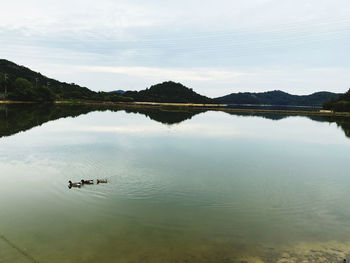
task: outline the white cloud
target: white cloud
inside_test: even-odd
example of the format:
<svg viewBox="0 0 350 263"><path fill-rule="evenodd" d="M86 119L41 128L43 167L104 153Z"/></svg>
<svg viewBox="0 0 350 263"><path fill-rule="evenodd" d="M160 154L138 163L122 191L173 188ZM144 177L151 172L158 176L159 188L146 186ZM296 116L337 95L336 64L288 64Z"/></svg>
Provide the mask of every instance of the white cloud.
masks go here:
<svg viewBox="0 0 350 263"><path fill-rule="evenodd" d="M231 92L280 89L294 93L308 93L318 90L344 91L349 85L350 54L347 50L350 39L349 26L350 0L219 0L215 1L203 0L146 0L63 0L59 1L49 0L2 0L0 11L0 57L9 59L32 68L50 76L66 81L79 83L93 89L109 90L119 86L123 89L140 89L160 81L169 80L180 81L192 88L210 96L216 96ZM321 73L314 68L324 69Z"/></svg>
<svg viewBox="0 0 350 263"><path fill-rule="evenodd" d="M276 90L281 90L295 94L304 95L319 91L332 91L342 93L346 91L350 88L350 68L310 68L299 66L260 68L253 68L243 71L237 69L227 68L166 68L144 67L102 67L79 66L72 67L72 71L79 72L87 77L91 72L98 73L101 79L110 80L107 90L112 90L118 87L122 89L126 87L134 87L128 89L143 89L157 83L170 80L180 82L200 93L212 97L216 97L235 92L254 92ZM96 88L100 87L97 79ZM75 76L79 76L77 72Z"/></svg>
<svg viewBox="0 0 350 263"><path fill-rule="evenodd" d="M63 0L59 1L49 0L34 0L30 1L20 0L2 0L0 14L0 26L5 27L19 28L18 27L30 28L34 30L60 31L65 30L71 31L84 30L88 31L97 30L110 30L126 29L134 27L172 27L171 30L178 30L184 27L205 29L206 31L223 29L258 28L265 30L277 26L297 26L301 28L313 22L329 24L341 22L343 18L348 19L350 4L348 0L339 0L335 1L329 0L249 0L224 0L210 1L188 0L168 1L150 0L146 1L134 0L101 0L97 2L92 0Z"/></svg>
<svg viewBox="0 0 350 263"><path fill-rule="evenodd" d="M239 77L247 74L248 73L225 70L214 69L200 68L189 69L173 68L166 68L144 67L113 67L91 66L81 66L76 68L77 70L90 72L94 72L113 73L126 75L130 77L147 78L157 78L161 77L165 79L173 80L200 81L227 80Z"/></svg>

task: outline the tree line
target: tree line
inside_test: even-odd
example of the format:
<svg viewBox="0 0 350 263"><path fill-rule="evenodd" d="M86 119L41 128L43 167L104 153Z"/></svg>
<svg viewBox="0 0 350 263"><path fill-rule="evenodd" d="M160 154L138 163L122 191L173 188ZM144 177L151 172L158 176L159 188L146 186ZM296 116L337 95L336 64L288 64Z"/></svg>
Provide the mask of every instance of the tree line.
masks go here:
<svg viewBox="0 0 350 263"><path fill-rule="evenodd" d="M324 109L339 112L350 112L350 88L347 92L341 95L340 95L338 99L334 99L332 98L326 102L323 106Z"/></svg>
<svg viewBox="0 0 350 263"><path fill-rule="evenodd" d="M86 100L101 101L124 102L130 102L134 99L117 93L101 92L96 92L84 87L79 86L74 83L68 83L60 82L56 80L47 78L39 73L34 72L24 67L8 63L5 65L0 59L0 93L2 98L4 98L6 94L6 99L11 100L22 101L51 102L57 100Z"/></svg>

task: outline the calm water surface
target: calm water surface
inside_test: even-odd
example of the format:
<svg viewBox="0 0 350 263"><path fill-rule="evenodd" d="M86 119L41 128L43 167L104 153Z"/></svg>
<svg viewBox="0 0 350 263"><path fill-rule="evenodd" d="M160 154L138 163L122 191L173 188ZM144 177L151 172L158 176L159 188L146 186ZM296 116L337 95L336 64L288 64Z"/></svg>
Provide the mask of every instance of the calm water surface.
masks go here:
<svg viewBox="0 0 350 263"><path fill-rule="evenodd" d="M24 126L24 119L15 123L3 108L0 126L3 136L0 140L0 262L313 262L339 262L350 254L350 142L345 130L334 122L315 120L304 117L231 115L223 112L209 112L186 115L183 119L169 118L168 124L159 120L172 113L153 114L118 111L90 112L76 117L60 118L46 123L31 116L33 125L17 130L17 126ZM67 180L77 180L107 178L109 184L89 185L76 190L67 188ZM342 120L343 126L349 127L350 121Z"/></svg>

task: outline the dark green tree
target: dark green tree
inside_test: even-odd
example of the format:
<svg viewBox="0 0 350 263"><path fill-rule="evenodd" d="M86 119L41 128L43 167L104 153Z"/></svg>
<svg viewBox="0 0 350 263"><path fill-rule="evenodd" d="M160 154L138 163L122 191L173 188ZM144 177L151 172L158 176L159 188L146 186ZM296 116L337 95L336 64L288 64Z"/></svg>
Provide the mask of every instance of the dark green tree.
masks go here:
<svg viewBox="0 0 350 263"><path fill-rule="evenodd" d="M11 93L9 97L12 98L19 100L33 100L35 96L35 92L34 92L32 83L29 81L23 78L17 78L14 82L13 84L14 88L12 93Z"/></svg>
<svg viewBox="0 0 350 263"><path fill-rule="evenodd" d="M47 87L48 86L43 85L36 89L37 96L36 100L41 101L53 101L57 98L56 97L52 90Z"/></svg>

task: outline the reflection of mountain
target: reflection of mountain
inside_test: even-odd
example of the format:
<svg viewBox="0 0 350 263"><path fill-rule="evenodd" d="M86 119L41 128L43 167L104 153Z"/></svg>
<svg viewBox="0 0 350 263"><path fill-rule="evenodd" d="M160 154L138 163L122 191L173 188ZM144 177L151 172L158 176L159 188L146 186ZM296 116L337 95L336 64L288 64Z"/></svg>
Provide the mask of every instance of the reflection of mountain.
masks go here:
<svg viewBox="0 0 350 263"><path fill-rule="evenodd" d="M350 120L348 119L346 120L336 121L337 125L342 128L342 129L344 132L346 136L350 138Z"/></svg>
<svg viewBox="0 0 350 263"><path fill-rule="evenodd" d="M290 117L290 115L283 114L271 113L258 113L240 112L242 113L226 111L225 112L231 115L246 117L259 117L267 119L275 120L279 120Z"/></svg>
<svg viewBox="0 0 350 263"><path fill-rule="evenodd" d="M303 116L310 119L314 121L323 122L333 123L335 122L344 132L346 136L350 138L350 118L346 117L336 116L313 116L309 115L311 116ZM276 121L291 117L291 115L270 113L243 113L229 112L225 112L231 115L249 117L259 117L272 120L276 120Z"/></svg>
<svg viewBox="0 0 350 263"><path fill-rule="evenodd" d="M315 121L321 121L325 122L334 123L335 122L344 132L346 136L350 138L350 118L338 116L330 117L311 116L309 116L309 118Z"/></svg>
<svg viewBox="0 0 350 263"><path fill-rule="evenodd" d="M195 115L205 111L195 110L197 111L191 110L184 110L166 109L152 108L150 109L130 109L126 110L126 112L139 113L144 115L155 121L160 122L164 124L174 124L182 122L188 119L190 119Z"/></svg>
<svg viewBox="0 0 350 263"><path fill-rule="evenodd" d="M0 137L12 135L22 131L28 130L34 127L39 126L49 121L67 117L74 117L94 111L104 111L109 110L115 112L122 110L124 110L129 113L137 113L145 115L151 119L164 124L176 124L191 118L195 115L201 113L201 111L195 111L184 109L146 108L133 108L126 106L110 106L88 105L69 105L35 104L17 105L0 105Z"/></svg>
<svg viewBox="0 0 350 263"><path fill-rule="evenodd" d="M32 127L39 126L51 120L55 120L60 118L69 117L75 117L87 113L91 110L84 106L67 106L69 105L61 106L40 104L40 105L29 104L27 105L11 105L0 108L0 137L12 135L25 130L31 129Z"/></svg>
<svg viewBox="0 0 350 263"><path fill-rule="evenodd" d="M76 117L82 114L86 114L93 111L104 111L109 110L114 112L123 111L130 113L142 114L155 121L170 125L173 124L180 123L192 117L206 111L197 109L189 108L159 107L138 107L125 105L121 106L81 105L50 105L27 104L25 105L0 105L0 137L13 135L19 132L28 130L34 127L39 126L49 121L67 117ZM342 128L346 136L350 138L350 118L342 117L306 116L312 120L322 122L337 123L338 126ZM281 114L257 113L248 113L226 112L231 115L246 117L259 117L278 121L289 117L291 115Z"/></svg>

